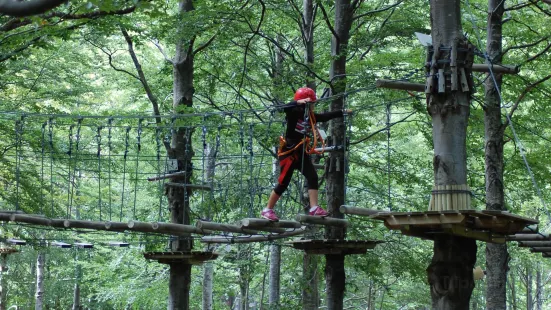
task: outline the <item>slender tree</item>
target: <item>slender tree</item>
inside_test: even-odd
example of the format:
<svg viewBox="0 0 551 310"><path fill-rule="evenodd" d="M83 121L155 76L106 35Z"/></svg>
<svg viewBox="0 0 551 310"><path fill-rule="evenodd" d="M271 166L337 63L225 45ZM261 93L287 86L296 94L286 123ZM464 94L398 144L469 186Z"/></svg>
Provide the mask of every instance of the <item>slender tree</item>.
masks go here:
<svg viewBox="0 0 551 310"><path fill-rule="evenodd" d="M504 202L503 166L504 130L501 113L501 93L502 75L488 73L485 84L485 101L484 112L485 134L485 169L486 209L502 211L507 209ZM509 256L506 244L486 243L486 270L487 274L486 287L486 309L506 309L506 287ZM489 60L494 66L502 63L502 23L505 1L489 0L488 5L487 44L486 48Z"/></svg>

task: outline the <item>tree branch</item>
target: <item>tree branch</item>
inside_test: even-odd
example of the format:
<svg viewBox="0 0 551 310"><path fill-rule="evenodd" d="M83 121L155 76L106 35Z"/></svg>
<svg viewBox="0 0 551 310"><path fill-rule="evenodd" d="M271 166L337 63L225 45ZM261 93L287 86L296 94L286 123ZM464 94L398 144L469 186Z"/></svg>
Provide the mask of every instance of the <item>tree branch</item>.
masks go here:
<svg viewBox="0 0 551 310"><path fill-rule="evenodd" d="M521 94L517 99L510 111L506 120L504 120L504 124L502 126L502 130L506 130L505 129L509 124L509 120L512 118L513 114L517 109L520 103L529 92L540 84L550 79L551 79L551 74L550 74L545 77L527 86Z"/></svg>
<svg viewBox="0 0 551 310"><path fill-rule="evenodd" d="M156 97L153 93L148 83L140 63L137 57L133 48L133 43L132 39L124 27L121 26L120 28L123 35L126 41L128 46L128 50L136 69L138 73L139 79L146 93L148 98L152 104L156 122L157 126L161 125L160 111L158 101Z"/></svg>
<svg viewBox="0 0 551 310"><path fill-rule="evenodd" d="M193 55L195 55L205 49L213 42L217 35L218 34L215 34L206 42L197 48L193 53Z"/></svg>
<svg viewBox="0 0 551 310"><path fill-rule="evenodd" d="M404 1L402 0L401 0L397 2L396 3L383 8L371 11L362 14L356 15L358 16L353 17L353 20L356 20L363 17L377 13L383 12L394 8L401 4Z"/></svg>
<svg viewBox="0 0 551 310"><path fill-rule="evenodd" d="M541 56L542 55L546 53L551 47L551 43L549 43L544 49L535 55L527 59L523 64L523 65L527 63L535 60Z"/></svg>
<svg viewBox="0 0 551 310"><path fill-rule="evenodd" d="M0 0L0 13L6 14L12 16L20 17L29 16L40 14L50 10L66 2L66 0L35 0L29 1L7 0Z"/></svg>
<svg viewBox="0 0 551 310"><path fill-rule="evenodd" d="M324 19L329 29L337 41L338 42L340 41L339 37L332 25L330 21L326 11L323 5L323 4L320 3L319 6L321 8Z"/></svg>
<svg viewBox="0 0 551 310"><path fill-rule="evenodd" d="M156 40L152 40L152 42L157 48L161 53L166 61L173 65L174 65L174 61L168 57L164 50L160 44L158 40L154 39Z"/></svg>
<svg viewBox="0 0 551 310"><path fill-rule="evenodd" d="M522 45L514 46L506 48L502 53L501 56L503 56L508 52L511 50L521 49L535 46L544 41L551 37L550 36L546 36L532 43L530 43Z"/></svg>

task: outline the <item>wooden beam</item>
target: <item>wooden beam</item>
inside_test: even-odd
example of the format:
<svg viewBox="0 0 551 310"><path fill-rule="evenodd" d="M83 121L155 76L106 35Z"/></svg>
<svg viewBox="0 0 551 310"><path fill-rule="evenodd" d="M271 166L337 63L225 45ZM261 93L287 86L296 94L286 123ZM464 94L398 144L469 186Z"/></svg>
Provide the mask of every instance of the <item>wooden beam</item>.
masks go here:
<svg viewBox="0 0 551 310"><path fill-rule="evenodd" d="M73 228L111 231L115 230L120 231L129 231L147 233L156 233L170 235L186 235L190 233L199 234L209 234L213 232L206 230L201 230L194 226L178 224L157 222L147 222L131 221L127 223L117 222L105 222L62 219L51 219L40 216L24 214L15 214L11 213L9 218L14 222L25 223L44 226L60 228ZM0 219L6 214L0 213Z"/></svg>
<svg viewBox="0 0 551 310"><path fill-rule="evenodd" d="M212 191L212 188L208 185L187 184L182 183L181 183L168 182L163 185L167 187L172 187L187 188L195 190L201 190Z"/></svg>
<svg viewBox="0 0 551 310"><path fill-rule="evenodd" d="M343 227L343 228L348 226L348 221L344 219L341 219L330 217L311 216L307 215L297 215L296 218L297 221L302 223L313 224L323 225L328 226Z"/></svg>
<svg viewBox="0 0 551 310"><path fill-rule="evenodd" d="M495 65L481 64L473 64L472 67L472 71L475 72L490 72L489 67L490 65L493 73L506 74L517 74L521 71L519 66L507 65L501 65L493 64Z"/></svg>
<svg viewBox="0 0 551 310"><path fill-rule="evenodd" d="M548 253L546 252L551 252L551 247L532 247L531 249L530 247L530 252L535 253L541 253L543 252Z"/></svg>
<svg viewBox="0 0 551 310"><path fill-rule="evenodd" d="M202 237L200 241L204 243L224 243L228 244L237 243L248 243L255 242L270 241L299 235L304 233L307 228L303 227L299 229L294 229L281 234L262 235L244 236L231 237L229 236L206 236Z"/></svg>
<svg viewBox="0 0 551 310"><path fill-rule="evenodd" d="M375 210L363 208L353 207L344 205L339 207L340 213L354 215L367 216L371 216L373 215L381 212L381 210Z"/></svg>
<svg viewBox="0 0 551 310"><path fill-rule="evenodd" d="M186 173L185 171L179 171L181 172L177 172L169 174L159 176L151 177L147 178L148 181L155 181L164 179L175 178L183 177L187 174Z"/></svg>
<svg viewBox="0 0 551 310"><path fill-rule="evenodd" d="M425 90L425 84L417 83L412 83L403 81L391 80L381 79L376 81L376 87L381 88L393 89L420 92L424 92Z"/></svg>
<svg viewBox="0 0 551 310"><path fill-rule="evenodd" d="M551 241L547 241L541 240L543 241L522 241L518 242L518 246L521 247L551 247Z"/></svg>
<svg viewBox="0 0 551 310"><path fill-rule="evenodd" d="M547 240L551 240L548 234L544 234L538 233L540 234L518 234L506 236L507 241L528 241Z"/></svg>
<svg viewBox="0 0 551 310"><path fill-rule="evenodd" d="M301 228L302 225L298 222L294 221L282 220L276 222L265 219L255 218L246 218L241 221L241 226L245 228L259 229L264 227L283 228Z"/></svg>

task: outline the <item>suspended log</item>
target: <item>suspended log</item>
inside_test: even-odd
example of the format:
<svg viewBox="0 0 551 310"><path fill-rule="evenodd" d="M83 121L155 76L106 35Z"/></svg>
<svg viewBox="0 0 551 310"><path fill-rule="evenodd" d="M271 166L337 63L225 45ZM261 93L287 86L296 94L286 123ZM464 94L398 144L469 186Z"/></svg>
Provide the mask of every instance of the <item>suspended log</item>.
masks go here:
<svg viewBox="0 0 551 310"><path fill-rule="evenodd" d="M212 190L211 186L207 185L188 184L169 182L168 182L164 184L166 185L164 186L171 187L186 188L194 190L199 190L212 191Z"/></svg>
<svg viewBox="0 0 551 310"><path fill-rule="evenodd" d="M63 221L63 226L66 228L76 228L87 229L102 230L106 230L106 226L107 226L106 222L95 221L75 220L74 220L67 219ZM121 231L123 230L125 229L121 229ZM111 224L113 224L112 221Z"/></svg>
<svg viewBox="0 0 551 310"><path fill-rule="evenodd" d="M300 214L296 216L296 220L301 223L314 224L329 226L342 227L346 227L348 226L348 222L347 220L330 217L311 216L307 215L300 215Z"/></svg>
<svg viewBox="0 0 551 310"><path fill-rule="evenodd" d="M79 242L75 243L74 245L80 248L94 248L94 245L89 243Z"/></svg>
<svg viewBox="0 0 551 310"><path fill-rule="evenodd" d="M521 247L551 247L551 241L521 241L523 242L518 242L518 246Z"/></svg>
<svg viewBox="0 0 551 310"><path fill-rule="evenodd" d="M124 222L104 222L104 225L106 230L119 231L123 231L127 229L128 227L128 223Z"/></svg>
<svg viewBox="0 0 551 310"><path fill-rule="evenodd" d="M22 214L10 214L10 220L14 222L25 223L60 228L74 228L100 230L110 230L114 227L121 231L125 230L130 231L148 233L156 233L170 235L187 235L191 233L198 234L208 234L212 233L211 231L201 230L194 226L170 223L146 222L130 221L129 223L111 222L105 223L107 222L89 221L78 220L56 219L51 219L41 216ZM0 218L6 214L4 213L0 213Z"/></svg>
<svg viewBox="0 0 551 310"><path fill-rule="evenodd" d="M173 235L187 235L191 233L200 234L208 234L212 233L211 231L201 230L194 226L188 225L170 223L152 222L146 222L130 221L128 224L128 229L135 231L157 233Z"/></svg>
<svg viewBox="0 0 551 310"><path fill-rule="evenodd" d="M53 227L64 228L64 219L50 219L43 216L23 214L16 213L18 214L10 214L10 221L14 222L18 222L31 224L43 226L48 226Z"/></svg>
<svg viewBox="0 0 551 310"><path fill-rule="evenodd" d="M281 234L260 235L246 236L239 236L235 237L229 236L205 236L201 238L201 242L208 243L243 243L259 242L266 241L270 241L294 236L303 234L307 228L303 227L299 229L294 229Z"/></svg>
<svg viewBox="0 0 551 310"><path fill-rule="evenodd" d="M302 225L298 222L294 221L282 220L276 222L265 219L255 218L246 218L241 221L241 226L246 228L259 229L267 227L282 228L300 228Z"/></svg>
<svg viewBox="0 0 551 310"><path fill-rule="evenodd" d="M381 88L394 89L412 91L420 92L424 92L425 90L425 84L416 83L412 83L403 81L391 80L381 79L376 81L376 87Z"/></svg>
<svg viewBox="0 0 551 310"><path fill-rule="evenodd" d="M540 233L536 234L522 234L510 235L505 238L509 241L528 241L547 240L551 240L548 234L543 234Z"/></svg>
<svg viewBox="0 0 551 310"><path fill-rule="evenodd" d="M149 181L155 181L165 179L174 178L185 177L186 173L185 171L179 171L181 172L177 172L160 176L150 177L146 179Z"/></svg>
<svg viewBox="0 0 551 310"><path fill-rule="evenodd" d="M475 72L490 72L489 66L491 69L493 73L504 74L517 74L521 71L519 66L507 65L501 65L493 64L495 65L481 64L473 64L472 67L472 71Z"/></svg>
<svg viewBox="0 0 551 310"><path fill-rule="evenodd" d="M129 247L130 244L126 242L111 241L107 244L110 246L117 247Z"/></svg>
<svg viewBox="0 0 551 310"><path fill-rule="evenodd" d="M342 205L339 209L341 213L346 214L355 215L366 216L370 216L378 213L382 211L380 210L374 210L363 208L354 207Z"/></svg>
<svg viewBox="0 0 551 310"><path fill-rule="evenodd" d="M218 223L203 221L197 221L196 223L196 227L201 230L205 230L220 231L237 233L246 234L258 234L258 230L244 229L239 226L228 224L222 223Z"/></svg>

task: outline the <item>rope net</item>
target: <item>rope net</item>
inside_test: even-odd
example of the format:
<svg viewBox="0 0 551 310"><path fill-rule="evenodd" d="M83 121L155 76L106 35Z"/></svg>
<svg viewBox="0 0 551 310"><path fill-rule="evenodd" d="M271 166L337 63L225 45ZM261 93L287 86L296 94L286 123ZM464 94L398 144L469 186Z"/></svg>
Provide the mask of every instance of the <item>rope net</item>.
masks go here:
<svg viewBox="0 0 551 310"><path fill-rule="evenodd" d="M185 145L185 154L191 154L191 184L186 184L194 191L190 201L193 219L206 219L218 222L226 222L231 218L256 217L265 204L274 184L274 146L282 128L273 124L283 122L283 116L269 122L260 122L252 112L240 112L233 114L184 115L160 117L161 121L159 126L153 117L135 116L104 116L30 115L0 114L1 131L8 133L0 143L3 155L0 160L2 188L0 198L0 210L43 215L47 217L99 221L153 221L166 222L170 219L165 193L166 186L171 186L171 179L162 177L180 171L167 152L173 133L181 130L192 135L191 142ZM300 200L296 184L292 184L278 205L278 211L282 215L299 211Z"/></svg>

